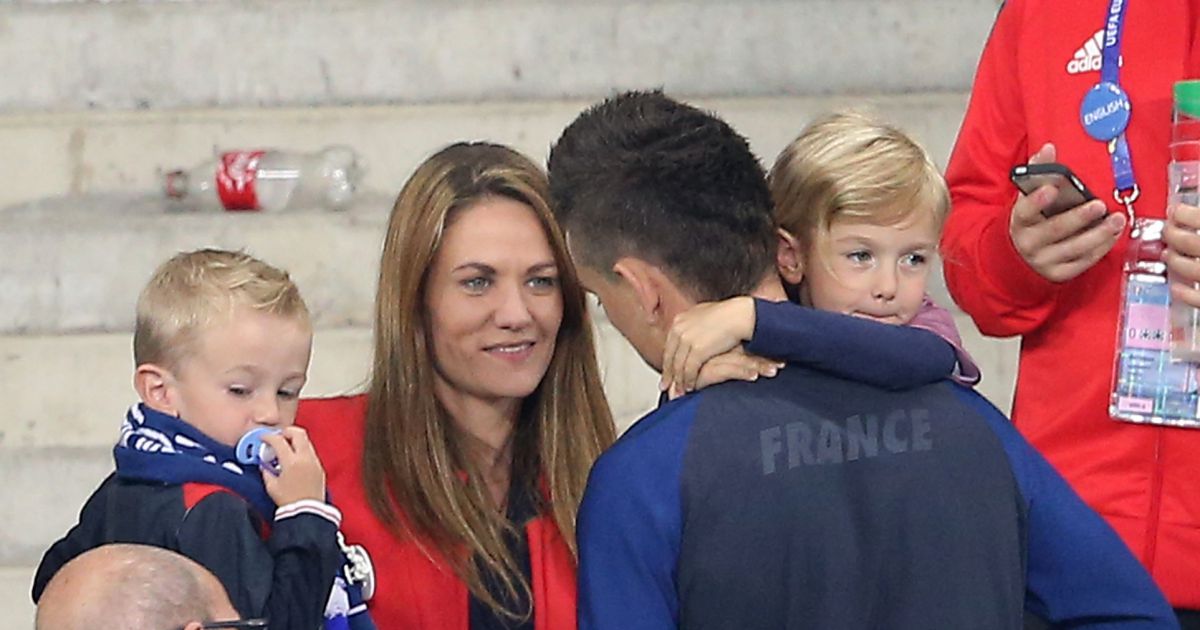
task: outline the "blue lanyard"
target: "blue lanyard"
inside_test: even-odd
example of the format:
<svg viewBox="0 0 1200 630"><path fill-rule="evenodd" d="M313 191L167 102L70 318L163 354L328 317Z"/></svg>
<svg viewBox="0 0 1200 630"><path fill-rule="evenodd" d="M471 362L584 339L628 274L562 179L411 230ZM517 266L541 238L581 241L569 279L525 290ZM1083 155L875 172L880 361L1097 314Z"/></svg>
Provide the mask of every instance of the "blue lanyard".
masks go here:
<svg viewBox="0 0 1200 630"><path fill-rule="evenodd" d="M1115 183L1114 198L1125 206L1129 215L1131 226L1134 218L1133 203L1140 193L1134 174L1130 151L1125 132L1128 126L1131 114L1131 102L1120 85L1120 54L1125 13L1129 0L1110 0L1109 10L1106 16L1100 81L1085 94L1081 107L1080 120L1089 136L1105 143L1109 155Z"/></svg>
<svg viewBox="0 0 1200 630"><path fill-rule="evenodd" d="M1101 81L1119 85L1120 61L1120 50L1123 33L1123 24L1128 0L1110 0L1110 6L1106 21L1104 32L1104 47L1102 51Z"/></svg>

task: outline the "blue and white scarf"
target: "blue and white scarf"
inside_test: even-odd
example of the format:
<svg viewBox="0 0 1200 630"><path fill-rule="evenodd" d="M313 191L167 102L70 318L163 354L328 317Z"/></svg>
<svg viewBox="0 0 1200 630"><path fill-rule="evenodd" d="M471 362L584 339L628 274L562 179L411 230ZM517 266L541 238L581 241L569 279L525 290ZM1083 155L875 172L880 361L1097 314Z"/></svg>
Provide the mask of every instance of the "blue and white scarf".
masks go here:
<svg viewBox="0 0 1200 630"><path fill-rule="evenodd" d="M273 522L276 506L266 491L258 466L238 464L233 447L219 443L179 418L156 411L143 404L136 404L127 412L114 453L117 476L126 479L174 484L195 483L209 483L227 488L247 501L268 523ZM365 553L359 546L348 547L339 531L338 540L343 552L343 568L335 581L325 613L324 630L374 630L375 626L366 610L363 588L362 563L352 561L347 557Z"/></svg>

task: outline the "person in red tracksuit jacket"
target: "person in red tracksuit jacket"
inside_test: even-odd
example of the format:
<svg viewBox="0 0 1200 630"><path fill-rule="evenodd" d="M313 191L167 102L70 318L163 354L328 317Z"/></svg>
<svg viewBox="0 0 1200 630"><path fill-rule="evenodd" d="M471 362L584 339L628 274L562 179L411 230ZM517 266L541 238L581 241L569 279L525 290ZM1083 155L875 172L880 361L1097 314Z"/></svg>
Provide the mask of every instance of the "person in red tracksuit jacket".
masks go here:
<svg viewBox="0 0 1200 630"><path fill-rule="evenodd" d="M1090 506L1103 515L1150 571L1187 627L1200 627L1200 481L1200 431L1125 423L1110 419L1108 411L1120 300L1121 271L1130 241L1126 208L1112 197L1116 180L1105 143L1089 136L1080 122L1081 99L1098 83L1109 15L1124 9L1118 80L1132 103L1130 124L1125 131L1140 196L1133 205L1137 218L1165 218L1166 184L1173 83L1200 75L1200 0L1011 0L1002 7L978 68L969 107L946 172L953 203L942 241L946 280L953 297L986 335L1023 337L1013 413L1016 426L1058 468ZM1069 166L1100 198L1048 220L1039 214L1054 198L1050 189L1020 197L1008 178L1011 167L1031 161L1058 161ZM1167 260L1173 271L1182 263Z"/></svg>

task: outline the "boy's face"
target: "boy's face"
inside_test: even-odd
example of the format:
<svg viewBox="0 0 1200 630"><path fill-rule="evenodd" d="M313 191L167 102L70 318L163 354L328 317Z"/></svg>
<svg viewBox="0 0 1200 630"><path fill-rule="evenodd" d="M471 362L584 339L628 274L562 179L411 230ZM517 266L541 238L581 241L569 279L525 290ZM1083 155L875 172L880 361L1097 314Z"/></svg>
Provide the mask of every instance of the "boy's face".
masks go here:
<svg viewBox="0 0 1200 630"><path fill-rule="evenodd" d="M290 426L294 422L301 388L305 384L311 349L312 335L309 325L302 320L270 314L245 307L238 307L228 321L213 325L199 334L193 349L167 377L166 403L172 408L160 410L175 414L210 437L232 447L247 431L260 426L277 427Z"/></svg>
<svg viewBox="0 0 1200 630"><path fill-rule="evenodd" d="M806 245L802 294L809 305L819 309L868 318L887 323L904 325L911 321L921 307L938 240L938 229L932 212L916 212L899 224L884 225L847 221L834 221L827 240Z"/></svg>

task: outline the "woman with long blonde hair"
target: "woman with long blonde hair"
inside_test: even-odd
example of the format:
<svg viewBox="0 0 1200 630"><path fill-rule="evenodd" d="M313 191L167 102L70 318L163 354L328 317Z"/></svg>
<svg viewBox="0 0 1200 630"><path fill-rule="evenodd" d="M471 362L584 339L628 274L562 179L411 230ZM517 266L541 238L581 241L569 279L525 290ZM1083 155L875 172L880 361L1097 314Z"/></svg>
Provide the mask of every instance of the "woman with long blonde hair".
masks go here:
<svg viewBox="0 0 1200 630"><path fill-rule="evenodd" d="M374 368L368 392L359 396L303 401L298 417L325 463L334 502L344 511L343 529L349 539L363 544L374 560L376 589L369 608L380 628L527 628L543 630L575 627L575 517L592 462L616 438L613 421L602 391L584 295L549 207L546 175L531 160L506 147L484 143L459 143L443 149L421 164L400 193L390 217L380 268L376 308Z"/></svg>

